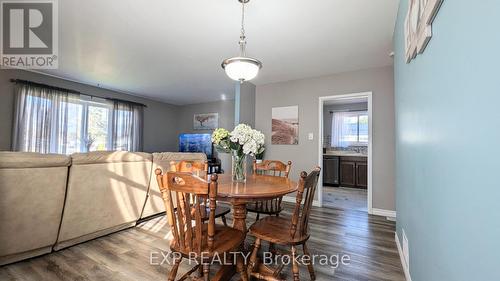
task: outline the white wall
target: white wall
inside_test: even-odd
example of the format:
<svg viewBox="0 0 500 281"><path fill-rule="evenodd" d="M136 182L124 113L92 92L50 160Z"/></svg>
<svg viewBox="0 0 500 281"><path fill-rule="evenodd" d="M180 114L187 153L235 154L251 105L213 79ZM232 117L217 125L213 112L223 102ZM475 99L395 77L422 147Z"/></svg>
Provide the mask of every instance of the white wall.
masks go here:
<svg viewBox="0 0 500 281"><path fill-rule="evenodd" d="M293 162L291 176L296 180L301 170L310 171L318 162L319 123L318 118L319 97L371 91L373 92L373 208L395 210L394 160L395 156L394 135L394 89L393 66L364 70L321 77L290 81L257 86L256 93L256 128L262 131L267 137L266 158ZM271 107L299 105L299 145L270 145L271 127ZM314 140L310 141L307 137L308 133L314 133Z"/></svg>

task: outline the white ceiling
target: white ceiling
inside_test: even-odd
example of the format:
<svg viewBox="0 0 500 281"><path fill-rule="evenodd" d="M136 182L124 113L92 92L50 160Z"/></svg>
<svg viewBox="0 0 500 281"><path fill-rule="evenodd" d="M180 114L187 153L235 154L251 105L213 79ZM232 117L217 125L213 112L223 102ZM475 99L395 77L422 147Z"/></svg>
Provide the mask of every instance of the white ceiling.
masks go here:
<svg viewBox="0 0 500 281"><path fill-rule="evenodd" d="M147 1L127 0L59 0L59 69L44 72L57 76L118 90L175 104L185 104L219 100L223 94L230 98L233 94L234 84L224 73L220 65L223 59L237 55L241 6L237 0L151 0ZM247 54L261 60L264 66L257 79L251 82L259 85L275 82L318 76L392 64L392 59L388 55L391 51L393 31L399 0L251 0L247 7L246 22Z"/></svg>

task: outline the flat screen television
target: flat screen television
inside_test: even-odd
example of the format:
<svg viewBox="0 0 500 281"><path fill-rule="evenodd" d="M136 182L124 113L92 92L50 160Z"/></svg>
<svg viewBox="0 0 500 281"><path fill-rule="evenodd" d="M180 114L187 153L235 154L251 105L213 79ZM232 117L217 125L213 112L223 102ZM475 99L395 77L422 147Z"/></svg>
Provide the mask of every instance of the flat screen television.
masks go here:
<svg viewBox="0 0 500 281"><path fill-rule="evenodd" d="M207 156L207 158L212 158L212 152L213 148L211 138L211 134L179 134L179 152L196 152L205 153Z"/></svg>

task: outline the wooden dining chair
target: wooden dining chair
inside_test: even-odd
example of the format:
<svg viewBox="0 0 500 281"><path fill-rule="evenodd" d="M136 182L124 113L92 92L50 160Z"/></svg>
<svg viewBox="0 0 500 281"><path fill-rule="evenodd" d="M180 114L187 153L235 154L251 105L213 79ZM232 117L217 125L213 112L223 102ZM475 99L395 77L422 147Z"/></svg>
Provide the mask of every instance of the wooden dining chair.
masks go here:
<svg viewBox="0 0 500 281"><path fill-rule="evenodd" d="M184 280L202 266L202 276L205 281L209 281L210 261L215 257L224 255L238 250L245 239L245 233L229 227L215 224L215 215L217 191L217 175L211 175L209 182L189 172L168 172L165 176L159 168L155 172L165 205L168 223L171 229L173 239L170 244L171 251L181 255L174 255L174 264L168 276L168 281L174 281L180 264L183 258L196 258L197 265L182 276L179 280ZM208 221L203 221L202 214L206 198L208 198L210 211ZM243 280L247 280L247 275L241 259L237 259L239 272ZM177 211L173 205L174 197L177 203Z"/></svg>
<svg viewBox="0 0 500 281"><path fill-rule="evenodd" d="M254 159L253 166L253 174L266 175L284 177L288 178L289 173L291 168L292 162L290 161L286 164L280 161L274 160L265 160L261 163L257 163ZM247 211L257 214L256 220L259 220L261 214L274 215L278 216L282 209L281 202L282 204L282 197L280 197L270 200L260 201L252 203L247 205Z"/></svg>
<svg viewBox="0 0 500 281"><path fill-rule="evenodd" d="M205 161L190 161L185 160L181 161L170 161L170 171L175 172L187 172L192 173L200 177L206 176L208 172L208 163ZM229 207L221 206L217 206L215 213L215 218L221 218L224 225L228 226L227 224L226 215L230 213L231 209ZM206 221L209 217L210 210L208 205L208 201L207 201L204 208L202 212L202 220Z"/></svg>
<svg viewBox="0 0 500 281"><path fill-rule="evenodd" d="M271 277L265 277L254 271L257 266L257 253L260 247L262 240L281 245L291 246L293 281L299 281L299 267L296 259L297 253L296 246L303 245L304 256L308 256L311 261L311 256L306 244L310 236L308 228L309 217L321 169L317 166L309 175L305 172L301 172L294 211L291 218L269 216L256 222L250 227L249 232L256 239L247 270L248 275L259 279L270 280L281 280L278 278L283 268L283 264L277 267L274 271ZM311 280L315 280L315 275L312 262L309 262L307 265Z"/></svg>

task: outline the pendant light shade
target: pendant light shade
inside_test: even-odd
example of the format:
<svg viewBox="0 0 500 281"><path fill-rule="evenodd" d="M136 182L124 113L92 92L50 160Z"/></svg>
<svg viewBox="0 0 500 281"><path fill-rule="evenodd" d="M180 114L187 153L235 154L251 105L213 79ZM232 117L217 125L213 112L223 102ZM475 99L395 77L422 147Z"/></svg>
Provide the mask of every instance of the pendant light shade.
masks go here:
<svg viewBox="0 0 500 281"><path fill-rule="evenodd" d="M255 59L246 57L235 57L224 60L222 66L226 72L227 76L234 80L243 82L248 81L253 79L257 76L259 71L262 66L261 62Z"/></svg>
<svg viewBox="0 0 500 281"><path fill-rule="evenodd" d="M225 71L226 75L230 78L236 81L240 81L242 83L253 79L257 76L259 71L262 67L262 63L258 60L250 57L246 57L246 40L244 26L244 20L245 4L249 2L249 0L238 0L242 5L242 9L241 32L239 44L240 46L240 56L229 58L222 62L222 67Z"/></svg>

